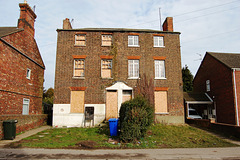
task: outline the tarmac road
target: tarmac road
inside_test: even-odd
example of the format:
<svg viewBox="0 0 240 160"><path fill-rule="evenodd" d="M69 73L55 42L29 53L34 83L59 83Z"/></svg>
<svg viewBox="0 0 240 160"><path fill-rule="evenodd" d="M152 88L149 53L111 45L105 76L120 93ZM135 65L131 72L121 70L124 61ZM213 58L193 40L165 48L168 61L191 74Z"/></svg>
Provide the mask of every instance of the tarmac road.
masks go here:
<svg viewBox="0 0 240 160"><path fill-rule="evenodd" d="M26 159L133 159L131 160L138 159L155 159L153 160L172 159L170 160L180 159L184 160L187 159L198 160L202 159L211 160L209 159L216 160L240 160L240 147L231 147L229 148L195 148L181 149L183 148L177 149L139 149L117 150L77 150L55 149L27 149L29 148L21 149L16 149L0 148L0 159L21 159L19 160Z"/></svg>

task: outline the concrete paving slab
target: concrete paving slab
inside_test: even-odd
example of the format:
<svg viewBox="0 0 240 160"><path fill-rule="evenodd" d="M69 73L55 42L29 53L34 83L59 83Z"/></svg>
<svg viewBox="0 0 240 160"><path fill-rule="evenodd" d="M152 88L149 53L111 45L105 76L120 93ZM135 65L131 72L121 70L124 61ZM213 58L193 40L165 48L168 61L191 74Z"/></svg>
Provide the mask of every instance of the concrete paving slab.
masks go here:
<svg viewBox="0 0 240 160"><path fill-rule="evenodd" d="M0 148L4 147L6 145L10 144L10 143L19 141L23 139L24 138L26 138L32 135L37 134L37 133L51 128L51 126L41 126L41 127L30 130L25 132L21 134L16 136L14 140L0 140Z"/></svg>

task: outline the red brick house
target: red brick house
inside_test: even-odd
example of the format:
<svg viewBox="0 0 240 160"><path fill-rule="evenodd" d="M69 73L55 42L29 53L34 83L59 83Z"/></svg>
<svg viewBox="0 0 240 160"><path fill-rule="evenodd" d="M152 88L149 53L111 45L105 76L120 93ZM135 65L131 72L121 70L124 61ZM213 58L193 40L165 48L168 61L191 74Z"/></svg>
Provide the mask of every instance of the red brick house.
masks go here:
<svg viewBox="0 0 240 160"><path fill-rule="evenodd" d="M28 125L37 126L42 120L39 115L42 115L42 97L43 89L44 73L45 67L42 59L36 42L34 38L34 33L35 31L34 26L36 15L26 2L19 4L20 10L20 16L17 27L0 27L0 121L7 119L18 119L19 122L17 127L17 131L20 131L20 124L25 129L29 128L21 124L21 119L28 119L28 117L31 117L28 122ZM24 116L26 115L33 115L31 116Z"/></svg>
<svg viewBox="0 0 240 160"><path fill-rule="evenodd" d="M239 91L240 83L240 54L225 53L221 53L207 52L202 62L194 79L193 83L193 87L195 92L203 92L207 94L213 102L212 108L207 110L212 113L217 122L220 123L233 124L239 126L239 117L240 89Z"/></svg>
<svg viewBox="0 0 240 160"><path fill-rule="evenodd" d="M145 73L149 79L153 79L154 83L155 109L156 121L167 123L184 123L184 115L182 87L181 66L180 44L179 37L180 33L173 31L172 17L168 17L163 24L163 31L142 29L104 28L91 28L73 29L67 18L63 23L63 29L57 29L58 34L55 79L55 97L53 109L53 126L74 126L78 127L83 126L89 121L92 125L96 125L105 120L118 117L120 107L122 103L134 97L134 88L136 88L137 82Z"/></svg>

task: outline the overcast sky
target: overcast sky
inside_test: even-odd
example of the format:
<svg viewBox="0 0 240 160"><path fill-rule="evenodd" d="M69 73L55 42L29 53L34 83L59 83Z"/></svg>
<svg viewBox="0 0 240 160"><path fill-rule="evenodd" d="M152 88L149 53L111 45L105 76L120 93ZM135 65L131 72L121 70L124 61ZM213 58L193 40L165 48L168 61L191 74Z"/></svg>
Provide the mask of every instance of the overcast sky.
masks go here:
<svg viewBox="0 0 240 160"><path fill-rule="evenodd" d="M162 23L166 17L173 17L174 25L174 31L180 32L181 46L182 66L187 65L194 76L206 51L218 52L240 53L240 0L28 0L27 2L31 7L36 6L35 11L37 18L35 24L35 37L41 54L46 67L45 74L44 88L54 87L55 63L56 56L57 28L62 28L62 21L66 18L73 19L73 28L120 28L153 29L160 30L159 8L161 8ZM0 27L13 26L17 26L17 21L19 17L19 8L18 4L24 2L24 0L0 0Z"/></svg>

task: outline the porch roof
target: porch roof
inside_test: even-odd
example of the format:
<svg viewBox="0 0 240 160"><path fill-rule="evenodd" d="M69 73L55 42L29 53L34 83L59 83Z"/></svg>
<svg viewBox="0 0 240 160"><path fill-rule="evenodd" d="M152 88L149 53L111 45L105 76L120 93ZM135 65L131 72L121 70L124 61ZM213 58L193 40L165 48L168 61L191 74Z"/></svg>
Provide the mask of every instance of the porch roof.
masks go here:
<svg viewBox="0 0 240 160"><path fill-rule="evenodd" d="M213 102L213 100L206 94L208 93L202 93L188 92L190 93L184 92L183 95L185 102L191 104L212 104Z"/></svg>

